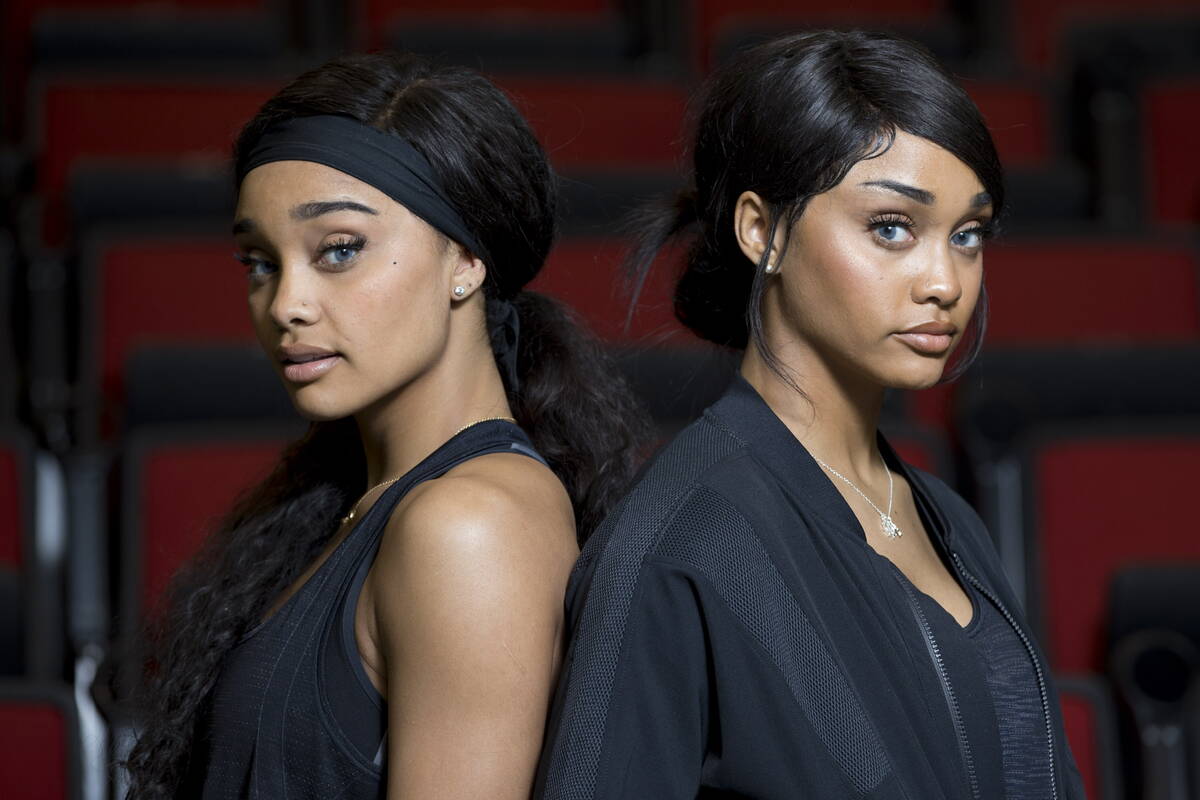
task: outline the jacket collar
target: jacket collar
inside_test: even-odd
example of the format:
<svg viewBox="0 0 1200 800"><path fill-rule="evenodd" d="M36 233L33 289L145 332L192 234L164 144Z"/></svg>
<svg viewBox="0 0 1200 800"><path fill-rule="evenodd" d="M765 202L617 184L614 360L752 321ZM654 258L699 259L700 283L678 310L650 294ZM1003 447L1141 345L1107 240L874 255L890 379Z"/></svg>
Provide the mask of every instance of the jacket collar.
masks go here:
<svg viewBox="0 0 1200 800"><path fill-rule="evenodd" d="M705 412L747 444L755 458L774 474L786 492L798 505L809 508L844 532L865 542L865 534L857 518L830 477L751 385L738 373L723 396ZM918 506L933 524L928 525L930 536L939 536L948 547L952 538L950 528L935 502L931 501L926 484L908 465L901 461L882 433L877 433L880 450L887 464L908 481Z"/></svg>

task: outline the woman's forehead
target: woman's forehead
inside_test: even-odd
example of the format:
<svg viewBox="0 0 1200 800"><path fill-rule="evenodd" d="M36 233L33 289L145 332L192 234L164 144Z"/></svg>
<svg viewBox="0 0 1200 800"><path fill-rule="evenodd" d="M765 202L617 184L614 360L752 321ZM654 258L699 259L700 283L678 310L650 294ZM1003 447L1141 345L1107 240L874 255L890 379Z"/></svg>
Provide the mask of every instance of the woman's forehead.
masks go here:
<svg viewBox="0 0 1200 800"><path fill-rule="evenodd" d="M934 142L902 131L897 131L895 139L885 151L874 157L861 160L853 165L837 188L859 191L887 188L888 184L914 188L925 195L917 200L931 199L935 201L965 198L970 201L986 190L976 173L965 163L952 153Z"/></svg>

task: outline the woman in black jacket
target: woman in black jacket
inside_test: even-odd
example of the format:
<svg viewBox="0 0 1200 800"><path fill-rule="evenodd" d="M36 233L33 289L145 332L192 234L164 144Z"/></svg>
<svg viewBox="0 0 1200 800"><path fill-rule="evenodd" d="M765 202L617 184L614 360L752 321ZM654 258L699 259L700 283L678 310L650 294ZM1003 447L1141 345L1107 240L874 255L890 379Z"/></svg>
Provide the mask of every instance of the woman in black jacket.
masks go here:
<svg viewBox="0 0 1200 800"><path fill-rule="evenodd" d="M876 429L886 389L922 389L957 375L978 349L985 322L982 247L1003 204L1002 172L989 132L972 101L925 51L900 39L857 32L815 32L777 39L740 54L711 78L695 135L693 185L651 231L635 261L645 268L670 238L687 235L693 243L675 295L678 316L703 339L745 350L739 376L722 399L666 447L585 548L567 594L573 636L551 717L536 792L544 798L919 798L1036 800L1083 797L1047 670L978 516L944 483L901 462Z"/></svg>

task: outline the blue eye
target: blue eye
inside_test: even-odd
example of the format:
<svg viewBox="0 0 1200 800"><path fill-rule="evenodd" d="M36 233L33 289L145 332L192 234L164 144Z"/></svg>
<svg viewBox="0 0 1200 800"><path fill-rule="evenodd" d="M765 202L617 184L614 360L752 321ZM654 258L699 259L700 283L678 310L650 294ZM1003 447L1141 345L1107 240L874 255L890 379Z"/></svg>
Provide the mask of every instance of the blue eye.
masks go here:
<svg viewBox="0 0 1200 800"><path fill-rule="evenodd" d="M338 247L330 250L326 251L326 260L331 263L338 264L351 260L358 253L357 249L350 247Z"/></svg>
<svg viewBox="0 0 1200 800"><path fill-rule="evenodd" d="M246 273L248 278L252 280L261 280L267 277L274 272L276 268L274 264L266 260L239 253L235 255L235 259L246 267Z"/></svg>
<svg viewBox="0 0 1200 800"><path fill-rule="evenodd" d="M365 239L357 237L353 239L334 242L322 249L320 261L330 266L345 266L356 258L365 245Z"/></svg>
<svg viewBox="0 0 1200 800"><path fill-rule="evenodd" d="M967 249L977 249L982 246L984 233L982 228L974 228L960 231L952 235L951 240L954 245L960 247Z"/></svg>
<svg viewBox="0 0 1200 800"><path fill-rule="evenodd" d="M911 224L908 220L891 216L871 220L870 229L874 235L886 245L897 245L906 243L913 240L911 229Z"/></svg>

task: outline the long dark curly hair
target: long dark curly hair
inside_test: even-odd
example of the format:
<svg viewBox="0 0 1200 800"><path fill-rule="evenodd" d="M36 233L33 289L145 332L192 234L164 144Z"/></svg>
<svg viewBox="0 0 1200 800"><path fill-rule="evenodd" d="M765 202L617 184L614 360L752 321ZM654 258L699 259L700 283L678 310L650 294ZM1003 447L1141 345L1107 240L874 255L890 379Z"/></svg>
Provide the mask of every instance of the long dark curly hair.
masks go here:
<svg viewBox="0 0 1200 800"><path fill-rule="evenodd" d="M650 431L648 419L602 349L559 302L523 289L542 267L555 235L556 181L541 147L527 124L502 91L473 70L438 65L415 55L389 53L341 57L299 77L266 103L242 131L235 145L235 173L243 175L242 162L271 124L300 116L341 114L407 140L430 162L474 235L491 256L484 289L491 318L498 299L515 304L521 322L517 364L519 392L506 387L514 415L565 486L572 501L581 542L628 485ZM129 798L175 798L188 771L192 743L225 654L317 556L366 482L365 459L356 425L347 419L313 424L304 437L289 447L271 475L241 499L192 561L178 575L150 629L150 658L141 706L146 722L127 762L132 787Z"/></svg>

